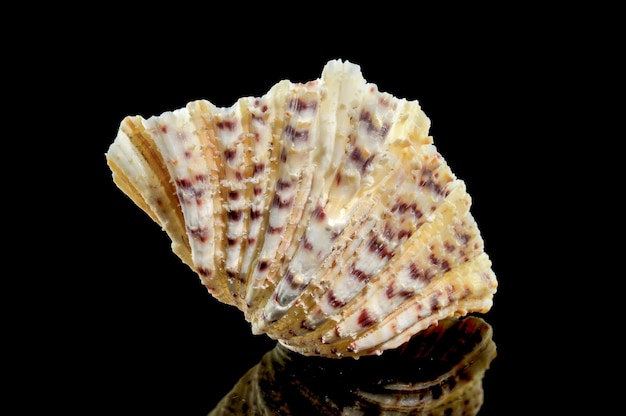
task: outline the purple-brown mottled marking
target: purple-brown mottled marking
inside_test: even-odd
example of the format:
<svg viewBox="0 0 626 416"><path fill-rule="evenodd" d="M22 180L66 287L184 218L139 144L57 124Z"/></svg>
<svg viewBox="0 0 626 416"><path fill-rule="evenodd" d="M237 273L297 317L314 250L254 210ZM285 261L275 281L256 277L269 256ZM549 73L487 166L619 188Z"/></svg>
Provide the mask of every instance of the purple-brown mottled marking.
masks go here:
<svg viewBox="0 0 626 416"><path fill-rule="evenodd" d="M283 227L277 227L269 226L268 229L268 233L271 234L278 234L282 233L283 229Z"/></svg>
<svg viewBox="0 0 626 416"><path fill-rule="evenodd" d="M415 263L411 263L409 269L409 274L412 279L417 280L421 278L424 274L423 270L416 265Z"/></svg>
<svg viewBox="0 0 626 416"><path fill-rule="evenodd" d="M363 271L355 268L355 263L352 263L350 267L350 274L354 277L360 282L366 282L370 280L371 276L372 275L369 275Z"/></svg>
<svg viewBox="0 0 626 416"><path fill-rule="evenodd" d="M447 241L445 242L444 243L444 248L445 248L447 252L453 252L455 250L455 246L448 241Z"/></svg>
<svg viewBox="0 0 626 416"><path fill-rule="evenodd" d="M420 187L432 189L431 190L435 193L442 196L446 195L444 188L438 183L433 180L433 171L429 169L424 169L422 172L422 176L418 183Z"/></svg>
<svg viewBox="0 0 626 416"><path fill-rule="evenodd" d="M342 307L345 306L346 302L341 300L335 296L335 294L333 290L332 289L328 292L327 296L327 300L329 304L330 305L334 308L337 309Z"/></svg>
<svg viewBox="0 0 626 416"><path fill-rule="evenodd" d="M193 195L194 195L196 199L196 203L201 206L203 202L202 198L204 194L204 189L195 189L194 187L193 191Z"/></svg>
<svg viewBox="0 0 626 416"><path fill-rule="evenodd" d="M249 237L247 240L247 241L249 245L253 245L256 241L256 239L252 237Z"/></svg>
<svg viewBox="0 0 626 416"><path fill-rule="evenodd" d="M311 249L312 251L314 247L313 245L308 239L305 234L305 236L303 236L302 243L303 248L310 251Z"/></svg>
<svg viewBox="0 0 626 416"><path fill-rule="evenodd" d="M369 132L373 131L377 131L377 130L372 120L372 113L364 109L362 109L359 115L359 121L365 123L368 131Z"/></svg>
<svg viewBox="0 0 626 416"><path fill-rule="evenodd" d="M415 203L408 204L400 200L398 200L392 207L391 212L399 211L401 215L407 212L407 211L412 212L415 218L420 219L423 215L422 211L418 209L417 204Z"/></svg>
<svg viewBox="0 0 626 416"><path fill-rule="evenodd" d="M408 204L404 202L400 201L399 201L395 203L391 210L392 213L398 211L401 213L399 214L404 214L408 208Z"/></svg>
<svg viewBox="0 0 626 416"><path fill-rule="evenodd" d="M363 309L360 314L358 318L358 324L363 328L369 327L370 326L376 323L376 319L370 315L366 309Z"/></svg>
<svg viewBox="0 0 626 416"><path fill-rule="evenodd" d="M176 179L176 185L180 188L184 189L188 189L192 187L192 183L190 179L186 178Z"/></svg>
<svg viewBox="0 0 626 416"><path fill-rule="evenodd" d="M387 134L390 129L390 125L388 123L384 123L381 127L381 128L379 133L382 139L386 138L386 136Z"/></svg>
<svg viewBox="0 0 626 416"><path fill-rule="evenodd" d="M242 215L242 211L240 210L227 210L227 215L229 220L234 221L238 221L241 219Z"/></svg>
<svg viewBox="0 0 626 416"><path fill-rule="evenodd" d="M291 111L296 112L300 112L309 109L314 110L317 106L317 102L315 101L308 102L308 103L298 97L299 98L293 98L289 100L288 105L288 109Z"/></svg>
<svg viewBox="0 0 626 416"><path fill-rule="evenodd" d="M240 171L236 171L235 174L235 176L238 181L242 181L243 179L243 175Z"/></svg>
<svg viewBox="0 0 626 416"><path fill-rule="evenodd" d="M231 120L224 120L216 123L216 126L220 129L225 129L231 131L233 131L235 127L235 122Z"/></svg>
<svg viewBox="0 0 626 416"><path fill-rule="evenodd" d="M374 235L370 239L367 244L369 251L373 253L377 253L381 259L390 258L394 255L393 251L388 250L385 243L378 240L378 236Z"/></svg>
<svg viewBox="0 0 626 416"><path fill-rule="evenodd" d="M305 283L296 283L294 280L294 274L289 270L287 270L287 272L284 277L292 290L295 291L300 291L306 287L308 285Z"/></svg>
<svg viewBox="0 0 626 416"><path fill-rule="evenodd" d="M292 142L301 141L307 141L309 137L309 131L307 130L298 130L293 127L294 126L288 125L284 128L284 132L285 136L289 138Z"/></svg>
<svg viewBox="0 0 626 416"><path fill-rule="evenodd" d="M260 210L251 210L250 215L251 220L255 220L259 218L262 215Z"/></svg>
<svg viewBox="0 0 626 416"><path fill-rule="evenodd" d="M281 150L280 158L282 163L285 163L287 159L288 153L287 154L287 149L283 147Z"/></svg>
<svg viewBox="0 0 626 416"><path fill-rule="evenodd" d="M408 230L400 230L398 233L398 239L401 240L406 237L408 238L409 237L412 235L412 232Z"/></svg>
<svg viewBox="0 0 626 416"><path fill-rule="evenodd" d="M263 272L264 271L269 267L269 261L265 260L263 260L259 262L258 267L259 271Z"/></svg>
<svg viewBox="0 0 626 416"><path fill-rule="evenodd" d="M202 267L198 267L196 270L197 273L201 276L206 278L210 278L212 275L212 270Z"/></svg>
<svg viewBox="0 0 626 416"><path fill-rule="evenodd" d="M442 306L440 300L440 295L441 294L437 293L432 297L430 307L431 305L431 310L434 312L438 311Z"/></svg>
<svg viewBox="0 0 626 416"><path fill-rule="evenodd" d="M394 282L391 282L387 287L385 293L388 299L390 299L397 296L405 298L408 298L414 296L415 294L414 292L406 289L401 290L398 292L395 291L395 286Z"/></svg>
<svg viewBox="0 0 626 416"><path fill-rule="evenodd" d="M395 285L393 281L387 286L385 293L387 298L390 299L394 296L395 289Z"/></svg>
<svg viewBox="0 0 626 416"><path fill-rule="evenodd" d="M321 205L317 205L312 214L313 219L320 221L323 221L325 218L325 214L324 209Z"/></svg>
<svg viewBox="0 0 626 416"><path fill-rule="evenodd" d="M294 201L294 197L287 199L289 200L282 200L279 195L275 194L274 197L273 202L273 206L282 209L291 207Z"/></svg>
<svg viewBox="0 0 626 416"><path fill-rule="evenodd" d="M208 239L209 234L209 230L208 227L201 227L197 228L188 228L188 230L190 234L194 239L198 239L202 242L206 242Z"/></svg>
<svg viewBox="0 0 626 416"><path fill-rule="evenodd" d="M230 200L238 200L240 196L239 192L237 191L232 190L228 192L228 196Z"/></svg>
<svg viewBox="0 0 626 416"><path fill-rule="evenodd" d="M428 271L421 269L416 263L412 263L409 267L409 274L412 279L422 281L427 284L431 281L432 277L432 275L427 272Z"/></svg>
<svg viewBox="0 0 626 416"><path fill-rule="evenodd" d="M168 129L167 125L162 125L161 124L160 129L162 133L167 133Z"/></svg>
<svg viewBox="0 0 626 416"><path fill-rule="evenodd" d="M405 289L397 293L397 295L402 297L405 298L409 298L414 296L416 294L413 291Z"/></svg>
<svg viewBox="0 0 626 416"><path fill-rule="evenodd" d="M255 196L261 195L263 191L261 187L257 186L254 186L253 188L253 192Z"/></svg>
<svg viewBox="0 0 626 416"><path fill-rule="evenodd" d="M383 140L387 134L390 129L390 125L387 123L383 124L379 130L373 122L372 113L364 109L362 109L359 116L359 121L365 123L367 132L373 132L377 133Z"/></svg>
<svg viewBox="0 0 626 416"><path fill-rule="evenodd" d="M264 172L265 168L265 164L263 163L257 163L259 164L254 164L253 175L256 176L256 175Z"/></svg>
<svg viewBox="0 0 626 416"><path fill-rule="evenodd" d="M293 186L293 181L289 180L287 180L280 178L282 179L278 179L276 186L276 189L281 191L287 189L291 188L292 184Z"/></svg>
<svg viewBox="0 0 626 416"><path fill-rule="evenodd" d="M227 241L228 245L232 247L233 246L237 244L238 240L238 238L233 238L227 237Z"/></svg>
<svg viewBox="0 0 626 416"><path fill-rule="evenodd" d="M352 152L351 151L350 159L356 163L361 164L365 163L365 159L360 148L356 147L355 146Z"/></svg>
<svg viewBox="0 0 626 416"><path fill-rule="evenodd" d="M235 157L237 153L237 149L235 148L230 148L232 149L228 149L224 150L224 155L226 160L229 161L230 161L235 158Z"/></svg>

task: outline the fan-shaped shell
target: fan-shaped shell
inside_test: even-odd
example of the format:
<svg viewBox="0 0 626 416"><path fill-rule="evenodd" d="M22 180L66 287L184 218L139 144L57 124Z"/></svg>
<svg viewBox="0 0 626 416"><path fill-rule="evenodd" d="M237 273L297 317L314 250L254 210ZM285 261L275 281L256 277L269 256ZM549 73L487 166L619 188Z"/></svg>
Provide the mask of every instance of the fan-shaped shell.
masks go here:
<svg viewBox="0 0 626 416"><path fill-rule="evenodd" d="M261 97L242 97L231 107L218 107L205 100L192 101L185 107L145 119L140 116L125 117L106 155L115 184L170 235L173 252L194 270L214 298L241 309L255 334L264 333L303 355L354 356L373 354L401 345L413 335L445 318L490 310L497 283L479 231L470 211L471 200L462 181L458 180L435 147L429 133L430 123L417 101L396 98L364 80L358 65L334 59L326 64L319 79L303 84L282 80Z"/></svg>

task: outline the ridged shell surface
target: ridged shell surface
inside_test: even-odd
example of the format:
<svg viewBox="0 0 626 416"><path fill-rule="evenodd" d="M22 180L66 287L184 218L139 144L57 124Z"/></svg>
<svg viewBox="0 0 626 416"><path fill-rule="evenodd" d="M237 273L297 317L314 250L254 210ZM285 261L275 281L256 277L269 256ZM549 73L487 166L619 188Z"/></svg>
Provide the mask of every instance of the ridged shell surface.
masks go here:
<svg viewBox="0 0 626 416"><path fill-rule="evenodd" d="M173 252L195 271L210 293L220 301L239 308L255 334L263 333L302 354L334 357L371 355L402 345L413 335L446 318L490 310L498 284L476 223L470 212L471 199L462 180L458 180L437 150L429 133L430 122L417 101L396 98L364 80L359 66L347 61L331 60L324 66L320 78L306 83L279 82L261 97L242 97L229 107L218 107L206 100L192 101L182 108L151 117L129 116L124 119L106 157L116 185L170 235Z"/></svg>

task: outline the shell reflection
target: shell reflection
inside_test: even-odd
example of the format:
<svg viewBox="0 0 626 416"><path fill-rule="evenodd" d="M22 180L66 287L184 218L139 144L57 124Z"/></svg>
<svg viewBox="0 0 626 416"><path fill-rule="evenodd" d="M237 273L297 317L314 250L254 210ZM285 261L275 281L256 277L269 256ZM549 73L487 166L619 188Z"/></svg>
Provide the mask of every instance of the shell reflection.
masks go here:
<svg viewBox="0 0 626 416"><path fill-rule="evenodd" d="M484 398L482 380L496 354L496 346L492 339L492 327L481 318L469 316L461 319L447 319L415 336L400 348L386 351L383 355L362 357L358 360L339 360L321 357L306 357L291 351L280 344L266 354L259 363L247 372L208 415L299 415L312 413L326 415L402 415L476 415L482 406Z"/></svg>

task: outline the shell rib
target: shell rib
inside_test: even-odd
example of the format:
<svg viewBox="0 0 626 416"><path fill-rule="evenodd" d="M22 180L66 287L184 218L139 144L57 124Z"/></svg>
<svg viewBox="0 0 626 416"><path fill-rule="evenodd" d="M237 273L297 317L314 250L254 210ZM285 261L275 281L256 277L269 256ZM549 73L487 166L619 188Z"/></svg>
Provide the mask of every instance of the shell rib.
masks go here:
<svg viewBox="0 0 626 416"><path fill-rule="evenodd" d="M173 252L199 275L200 280L217 300L241 309L254 334L264 333L300 354L333 357L371 355L403 344L413 335L446 318L489 310L498 285L476 224L470 212L471 200L462 181L457 179L435 147L429 133L430 123L417 101L396 98L364 80L358 65L336 59L327 63L319 79L305 83L278 82L262 97L243 97L230 107L218 107L205 100L192 101L185 107L145 119L140 116L125 117L106 155L115 183L171 237Z"/></svg>

